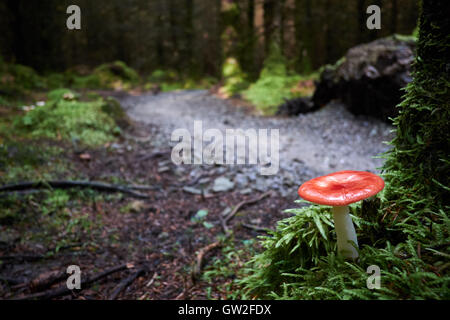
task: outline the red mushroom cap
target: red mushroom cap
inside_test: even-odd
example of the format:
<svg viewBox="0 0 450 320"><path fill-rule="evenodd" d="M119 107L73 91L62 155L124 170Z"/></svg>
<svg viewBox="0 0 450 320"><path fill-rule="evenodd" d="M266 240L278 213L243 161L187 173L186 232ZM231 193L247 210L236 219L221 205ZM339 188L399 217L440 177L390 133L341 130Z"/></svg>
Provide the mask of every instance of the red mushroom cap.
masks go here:
<svg viewBox="0 0 450 320"><path fill-rule="evenodd" d="M344 206L370 197L376 194L384 188L384 182L382 178L373 173L361 171L341 171L315 178L301 185L298 190L298 194L304 199L317 204L336 206Z"/></svg>

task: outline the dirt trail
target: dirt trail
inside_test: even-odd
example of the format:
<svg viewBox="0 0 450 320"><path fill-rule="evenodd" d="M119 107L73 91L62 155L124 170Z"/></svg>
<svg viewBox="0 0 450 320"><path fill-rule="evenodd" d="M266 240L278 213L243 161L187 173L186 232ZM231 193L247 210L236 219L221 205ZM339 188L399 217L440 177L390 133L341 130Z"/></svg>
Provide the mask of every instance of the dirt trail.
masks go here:
<svg viewBox="0 0 450 320"><path fill-rule="evenodd" d="M167 147L174 144L170 139L173 129L184 128L193 133L194 121L200 119L203 123L203 131L210 128L218 129L225 135L225 129L280 129L280 172L274 176L260 176L259 166L247 166L225 165L223 172L232 180L238 173L258 181L260 189L276 188L283 194L291 193L299 184L314 176L340 170L363 170L377 172L383 160L373 158L389 148L382 142L391 140L390 126L377 120L363 117L356 117L348 112L341 104L333 103L316 112L291 118L263 117L250 114L243 109L233 106L228 102L217 98L203 90L192 90L124 98L121 102L132 119L159 127L158 133L152 141L153 146ZM201 166L201 170L209 170L207 166Z"/></svg>

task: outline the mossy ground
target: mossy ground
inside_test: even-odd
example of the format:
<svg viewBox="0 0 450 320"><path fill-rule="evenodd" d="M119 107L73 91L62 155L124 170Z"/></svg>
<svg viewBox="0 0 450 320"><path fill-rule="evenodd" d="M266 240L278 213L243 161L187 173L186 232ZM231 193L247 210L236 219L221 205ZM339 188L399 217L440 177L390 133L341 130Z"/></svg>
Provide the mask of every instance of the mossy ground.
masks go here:
<svg viewBox="0 0 450 320"><path fill-rule="evenodd" d="M314 89L313 80L317 78L317 73L313 73L308 75L299 75L289 70L289 63L282 54L278 46L272 45L270 53L264 63L264 67L260 74L259 79L242 92L244 98L261 110L266 114L273 114L277 111L277 107L284 103L285 99L290 99L298 97L312 95Z"/></svg>

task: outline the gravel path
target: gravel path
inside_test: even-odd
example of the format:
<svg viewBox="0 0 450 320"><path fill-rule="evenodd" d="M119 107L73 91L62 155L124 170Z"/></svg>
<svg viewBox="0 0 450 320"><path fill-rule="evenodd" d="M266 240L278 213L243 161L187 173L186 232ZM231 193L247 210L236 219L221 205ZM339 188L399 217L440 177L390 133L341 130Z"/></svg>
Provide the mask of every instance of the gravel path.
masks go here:
<svg viewBox="0 0 450 320"><path fill-rule="evenodd" d="M203 90L194 90L164 93L153 95L129 96L120 100L122 104L131 118L158 128L151 142L155 148L165 148L177 144L169 140L174 129L181 128L188 129L193 135L194 129L194 121L201 120L203 124L203 131L210 128L218 129L225 135L225 129L279 129L280 136L279 171L276 175L261 176L259 165L203 165L179 166L178 170L190 170L193 176L213 171L230 180L241 190L256 189L262 191L269 189L278 190L282 196L295 196L297 187L305 181L316 176L340 170L362 170L376 172L384 160L373 158L387 150L388 146L382 142L392 139L390 131L393 127L374 119L354 116L338 103L332 103L316 112L290 118L264 117L250 114L242 108L232 106L229 102L217 98Z"/></svg>

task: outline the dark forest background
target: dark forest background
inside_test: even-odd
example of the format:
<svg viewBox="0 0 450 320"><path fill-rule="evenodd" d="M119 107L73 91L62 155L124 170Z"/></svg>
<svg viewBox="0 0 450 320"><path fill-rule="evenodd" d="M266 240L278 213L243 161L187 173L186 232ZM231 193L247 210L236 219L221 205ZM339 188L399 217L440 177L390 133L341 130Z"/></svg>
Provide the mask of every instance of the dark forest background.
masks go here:
<svg viewBox="0 0 450 320"><path fill-rule="evenodd" d="M203 76L219 76L223 59L232 55L238 59L244 71L252 77L257 76L271 43L276 41L297 72L306 73L337 60L352 46L394 33L411 34L417 24L418 10L416 0L349 0L345 1L325 0L132 0L93 1L89 0L56 0L34 1L7 0L0 2L0 54L8 61L30 66L41 72L50 71L61 71L77 65L95 66L105 62L121 60L141 72L150 72L156 69L172 69L185 74ZM66 8L71 4L80 5L82 13L82 30L69 32L66 27ZM382 30L368 30L366 26L366 7L377 3L382 9Z"/></svg>

